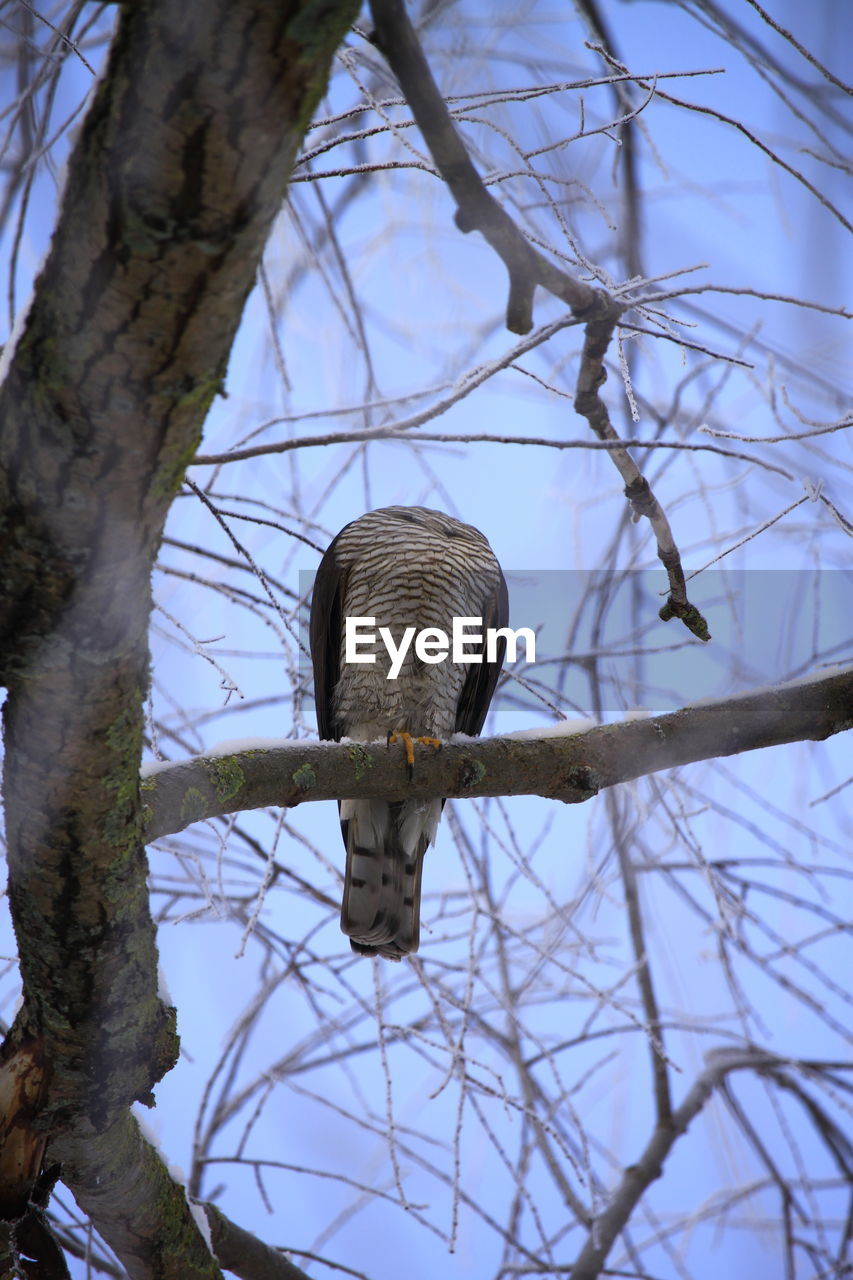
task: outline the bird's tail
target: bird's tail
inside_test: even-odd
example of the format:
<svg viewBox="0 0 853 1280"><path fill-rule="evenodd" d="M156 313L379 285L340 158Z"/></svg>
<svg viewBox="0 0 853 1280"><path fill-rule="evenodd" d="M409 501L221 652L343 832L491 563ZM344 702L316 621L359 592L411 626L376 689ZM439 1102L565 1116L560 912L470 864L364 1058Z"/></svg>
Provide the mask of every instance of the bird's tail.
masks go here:
<svg viewBox="0 0 853 1280"><path fill-rule="evenodd" d="M341 825L346 849L346 870L341 915L341 930L350 937L353 950L397 960L418 949L422 865L426 849L434 838L442 806L441 800L393 802L378 800L341 801L340 808Z"/></svg>

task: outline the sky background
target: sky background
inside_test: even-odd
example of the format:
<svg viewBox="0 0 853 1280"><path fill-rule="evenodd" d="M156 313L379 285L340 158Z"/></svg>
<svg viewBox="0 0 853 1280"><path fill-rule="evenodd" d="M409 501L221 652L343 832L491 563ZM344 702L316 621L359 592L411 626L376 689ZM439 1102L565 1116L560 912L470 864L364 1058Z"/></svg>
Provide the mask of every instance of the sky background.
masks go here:
<svg viewBox="0 0 853 1280"><path fill-rule="evenodd" d="M647 524L631 525L618 473L602 450L423 439L428 434L589 442L588 426L571 408L582 332L573 326L529 350L503 327L506 273L480 236L457 231L453 205L377 56L357 33L349 38L271 239L204 437L204 454L346 431L348 441L193 468L173 508L155 582L148 758L181 759L229 738L314 736L316 725L300 640L311 573L334 533L369 508L398 503L438 507L484 531L512 582L512 625L542 627L543 653L561 664L509 673L486 732L662 710L849 662L850 536L850 431L763 444L850 416L849 325L831 312L851 298L848 100L745 0L698 4L611 0L599 4L620 61L644 81L617 107L581 13L543 1L495 8L465 1L432 7L422 44L482 175L525 231L580 277L642 299L682 287L697 291L628 313L623 368L612 351L605 396L622 437L694 447L635 451L667 515L715 638L707 646L656 617L666 586ZM570 1196L600 1208L621 1167L636 1159L651 1132L650 1063L617 863L620 843L634 861L677 1103L713 1048L754 1043L778 1054L850 1062L849 744L839 740L758 752L654 776L572 808L533 798L449 805L426 864L420 959L397 966L352 957L337 925L343 852L333 804L239 816L159 842L150 862L164 980L177 1007L184 1054L144 1119L170 1162L189 1176L195 1142L210 1160L196 1189L266 1240L318 1255L372 1277L481 1277L566 1269L580 1244ZM834 1163L797 1098L741 1072L682 1139L630 1228L634 1259L617 1246L610 1265L659 1278L782 1275L779 1199L737 1109L795 1190L797 1275L826 1274L847 1208ZM48 242L73 122L38 165L21 222L4 223L3 262L18 243L6 328L24 305ZM843 0L778 1L769 12L839 78L853 41L853 12ZM618 116L634 108L642 235L635 247L646 284L627 279ZM66 57L46 131L52 138L92 86L89 69ZM442 410L402 441L363 443L358 434L430 407ZM843 1089L813 1088L842 1131L853 1129ZM95 69L102 63L106 11L80 46ZM536 330L561 316L561 304L537 291ZM4 1017L14 1009L16 974L10 962L2 987ZM770 300L802 297L826 310ZM293 1253L315 1275L332 1272Z"/></svg>

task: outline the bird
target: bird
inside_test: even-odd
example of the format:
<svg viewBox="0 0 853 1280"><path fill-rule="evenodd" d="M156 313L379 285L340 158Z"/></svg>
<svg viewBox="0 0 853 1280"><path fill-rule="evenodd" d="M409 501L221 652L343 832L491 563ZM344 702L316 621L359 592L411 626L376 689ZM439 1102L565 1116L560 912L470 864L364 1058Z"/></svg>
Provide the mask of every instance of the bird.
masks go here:
<svg viewBox="0 0 853 1280"><path fill-rule="evenodd" d="M314 581L309 628L318 729L322 740L369 742L403 738L411 771L413 737L438 745L458 731L473 737L480 733L500 674L507 641L498 633L509 623L506 579L488 541L479 530L444 513L420 506L391 506L367 512L342 528L324 553ZM418 950L422 862L428 847L434 840L445 799L422 800L343 799L338 802L346 863L340 925L354 952L397 960ZM482 618L482 629L470 627L465 652L480 661L424 660L411 643L396 670L387 642L373 645L374 661L346 661L347 619L373 619L374 634L387 627L399 655L409 627L417 633L433 627L451 637L454 618ZM496 632L492 650L474 640L491 628Z"/></svg>

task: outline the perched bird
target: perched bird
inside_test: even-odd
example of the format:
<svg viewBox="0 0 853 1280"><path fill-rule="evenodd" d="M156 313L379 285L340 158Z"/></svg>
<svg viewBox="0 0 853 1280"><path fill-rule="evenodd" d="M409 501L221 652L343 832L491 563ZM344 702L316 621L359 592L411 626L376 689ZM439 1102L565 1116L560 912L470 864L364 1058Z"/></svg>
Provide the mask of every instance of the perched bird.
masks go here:
<svg viewBox="0 0 853 1280"><path fill-rule="evenodd" d="M488 662L485 643L473 644L476 633L508 626L507 585L487 539L474 527L427 508L397 506L371 511L344 527L328 547L317 572L311 605L310 638L320 738L366 742L403 737L411 760L411 736L444 741L457 731L476 736L482 728L503 662L506 639L499 637ZM434 839L444 800L375 800L340 800L339 813L347 860L340 924L354 951L398 960L418 949L422 862L427 848ZM454 618L482 618L482 628L469 625L465 653L482 657L480 662L428 661L418 655L412 637L403 657L394 660L385 642L372 645L375 662L346 662L346 618L374 619L373 632L388 627L396 654L401 654L407 628L437 628L451 637ZM358 653L368 654L372 647L362 643Z"/></svg>

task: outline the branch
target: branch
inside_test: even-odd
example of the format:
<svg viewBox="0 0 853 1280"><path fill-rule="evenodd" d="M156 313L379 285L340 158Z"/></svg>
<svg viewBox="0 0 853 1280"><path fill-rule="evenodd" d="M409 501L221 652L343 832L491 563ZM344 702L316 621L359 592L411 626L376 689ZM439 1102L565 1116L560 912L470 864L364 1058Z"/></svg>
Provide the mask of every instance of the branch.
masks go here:
<svg viewBox="0 0 853 1280"><path fill-rule="evenodd" d="M808 1063L794 1063L754 1048L741 1049L716 1049L706 1056L707 1066L694 1083L680 1106L674 1110L668 1123L658 1124L638 1161L626 1168L607 1208L593 1223L586 1242L570 1274L569 1280L598 1280L614 1241L627 1224L640 1198L652 1183L662 1175L665 1163L673 1147L708 1101L715 1089L719 1088L731 1071L750 1069L762 1074L784 1074L781 1069L795 1067L811 1069Z"/></svg>
<svg viewBox="0 0 853 1280"><path fill-rule="evenodd" d="M62 1162L62 1179L72 1190L79 1206L97 1227L99 1233L121 1260L130 1280L222 1280L221 1270L207 1246L190 1209L184 1187L171 1177L157 1149L143 1136L136 1117L127 1110L105 1132L97 1134L84 1122L73 1127L51 1143L51 1154Z"/></svg>
<svg viewBox="0 0 853 1280"><path fill-rule="evenodd" d="M658 544L658 556L668 572L671 595L659 614L664 622L676 616L702 641L710 638L704 617L689 601L679 555L666 515L632 457L621 445L600 392L606 378L604 358L625 306L606 291L581 283L534 248L494 197L488 192L472 162L433 77L402 0L371 0L375 42L386 58L399 83L439 172L457 203L456 223L463 233L478 229L506 266L510 278L506 321L509 331L525 334L533 327L533 301L536 285L540 285L570 306L573 315L587 324L575 399L576 412L585 417L598 438L613 443L612 458L625 483L625 493L637 518L648 517Z"/></svg>
<svg viewBox="0 0 853 1280"><path fill-rule="evenodd" d="M654 1094L657 1125L669 1124L671 1118L672 1106L669 1065L659 1003L657 997L639 894L637 871L631 854L630 839L626 832L615 793L609 792L606 798L609 818L619 865L637 980L646 1026Z"/></svg>
<svg viewBox="0 0 853 1280"><path fill-rule="evenodd" d="M385 57L399 83L438 170L457 203L456 224L463 233L479 230L507 267L510 280L506 327L512 332L524 335L532 327L533 296L538 283L563 300L580 319L612 306L608 295L580 282L556 266L530 244L500 204L487 191L468 154L430 70L402 0L371 0L375 44Z"/></svg>
<svg viewBox="0 0 853 1280"><path fill-rule="evenodd" d="M221 1265L242 1280L309 1280L308 1276L279 1250L260 1241L256 1237L227 1218L218 1207L205 1201L201 1206L207 1216L213 1248Z"/></svg>
<svg viewBox="0 0 853 1280"><path fill-rule="evenodd" d="M180 1280L222 1280L220 1267L245 1280L308 1280L306 1274L281 1253L230 1220L219 1208L207 1202L191 1208L184 1186L170 1175L155 1146L146 1139L134 1114L126 1113L104 1134L96 1135L84 1127L53 1144L52 1153L62 1161L62 1180L73 1182L77 1203L98 1225L99 1233L122 1260L130 1278L165 1275ZM164 1241L168 1241L167 1270L161 1270ZM207 1231L199 1232L198 1212L207 1218Z"/></svg>
<svg viewBox="0 0 853 1280"><path fill-rule="evenodd" d="M625 494L632 506L636 520L644 516L649 519L657 542L657 554L667 572L670 585L670 597L658 613L663 622L677 616L700 640L709 641L710 635L704 616L688 600L685 577L677 547L667 518L648 482L627 449L621 446L618 434L612 425L608 409L599 392L607 377L604 360L620 314L614 306L608 314L587 323L574 407L587 420L600 441L618 442L611 455L613 462L625 482Z"/></svg>
<svg viewBox="0 0 853 1280"><path fill-rule="evenodd" d="M197 454L191 466L223 465L253 457L283 453L301 449L343 443L360 445L378 439L414 444L427 443L490 443L570 450L576 449L611 452L627 448L689 452L709 452L721 456L746 462L789 480L794 480L790 472L759 457L739 451L693 441L643 440L557 440L541 437L484 433L418 432L415 438L402 433L409 423L398 425L392 423L386 428L345 431L278 441L217 454ZM708 434L725 438L742 439L733 433L706 430ZM790 436L792 440L824 433L819 430ZM775 439L748 438L748 443L774 443ZM827 430L838 430L850 424L843 423Z"/></svg>
<svg viewBox="0 0 853 1280"><path fill-rule="evenodd" d="M173 764L149 764L143 768L143 794L146 806L146 836L149 841L182 830L192 823L243 810L341 798L464 798L535 794L573 804L589 799L600 790L657 771L707 759L802 740L822 740L853 727L853 667L842 671L685 708L673 713L557 736L545 728L541 737L520 739L512 736L447 742L439 752L420 747L413 779L408 782L403 756L381 744L290 742L228 752L226 743L217 753Z"/></svg>

